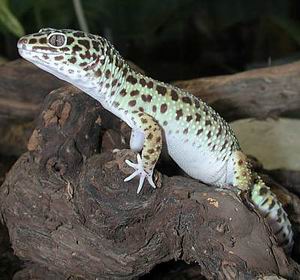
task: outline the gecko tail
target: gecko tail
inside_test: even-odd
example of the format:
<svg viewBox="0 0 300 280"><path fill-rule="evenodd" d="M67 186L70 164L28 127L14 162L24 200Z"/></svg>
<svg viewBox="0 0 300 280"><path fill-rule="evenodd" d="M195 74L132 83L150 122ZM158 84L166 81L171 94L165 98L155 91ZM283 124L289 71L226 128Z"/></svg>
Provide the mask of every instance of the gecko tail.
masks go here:
<svg viewBox="0 0 300 280"><path fill-rule="evenodd" d="M251 189L250 194L250 198L252 202L257 208L259 211L265 218L272 229L276 237L279 246L283 247L286 253L290 253L293 247L294 242L293 239L293 233L291 225L286 212L274 193L266 185L263 181L258 174L254 174L254 183Z"/></svg>

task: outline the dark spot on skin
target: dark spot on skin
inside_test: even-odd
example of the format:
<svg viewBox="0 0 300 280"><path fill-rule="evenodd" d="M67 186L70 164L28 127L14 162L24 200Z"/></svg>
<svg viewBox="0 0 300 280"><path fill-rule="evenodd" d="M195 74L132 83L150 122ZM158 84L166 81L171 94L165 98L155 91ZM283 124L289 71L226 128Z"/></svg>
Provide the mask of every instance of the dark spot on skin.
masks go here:
<svg viewBox="0 0 300 280"><path fill-rule="evenodd" d="M205 122L205 126L207 126L211 125L211 121L210 120L206 120Z"/></svg>
<svg viewBox="0 0 300 280"><path fill-rule="evenodd" d="M196 115L196 122L199 122L201 119L201 115L198 113L194 114Z"/></svg>
<svg viewBox="0 0 300 280"><path fill-rule="evenodd" d="M49 47L43 46L33 46L32 49L35 50L41 50L52 51L53 49Z"/></svg>
<svg viewBox="0 0 300 280"><path fill-rule="evenodd" d="M169 123L166 121L164 121L163 124L165 126Z"/></svg>
<svg viewBox="0 0 300 280"><path fill-rule="evenodd" d="M30 44L34 44L37 43L37 39L33 38L31 39L30 39L28 43Z"/></svg>
<svg viewBox="0 0 300 280"><path fill-rule="evenodd" d="M148 140L151 140L153 138L153 134L151 133L149 133L149 135L147 137Z"/></svg>
<svg viewBox="0 0 300 280"><path fill-rule="evenodd" d="M150 95L144 95L144 93L141 97L144 102L151 102L152 98L152 96Z"/></svg>
<svg viewBox="0 0 300 280"><path fill-rule="evenodd" d="M167 104L162 104L160 108L160 112L163 113L165 113L166 112L168 107L167 108Z"/></svg>
<svg viewBox="0 0 300 280"><path fill-rule="evenodd" d="M282 212L282 209L280 207L277 212L277 215L280 216L281 216Z"/></svg>
<svg viewBox="0 0 300 280"><path fill-rule="evenodd" d="M116 79L114 79L112 83L112 86L115 86L117 84L118 80Z"/></svg>
<svg viewBox="0 0 300 280"><path fill-rule="evenodd" d="M99 69L98 68L95 72L95 76L98 77L100 77L102 75L102 71Z"/></svg>
<svg viewBox="0 0 300 280"><path fill-rule="evenodd" d="M157 110L157 109L156 105L153 105L152 110L154 112L158 111Z"/></svg>
<svg viewBox="0 0 300 280"><path fill-rule="evenodd" d="M188 121L186 122L189 122L194 118L191 116L187 116L186 120Z"/></svg>
<svg viewBox="0 0 300 280"><path fill-rule="evenodd" d="M106 83L105 86L107 89L111 86L110 85L109 83Z"/></svg>
<svg viewBox="0 0 300 280"><path fill-rule="evenodd" d="M123 89L120 91L120 95L124 97L127 93L125 89Z"/></svg>
<svg viewBox="0 0 300 280"><path fill-rule="evenodd" d="M49 56L47 54L43 54L43 58L45 59L49 59Z"/></svg>
<svg viewBox="0 0 300 280"><path fill-rule="evenodd" d="M121 104L117 102L113 102L113 104L116 108L117 107Z"/></svg>
<svg viewBox="0 0 300 280"><path fill-rule="evenodd" d="M84 62L80 63L80 66L83 67L87 65L87 62Z"/></svg>
<svg viewBox="0 0 300 280"><path fill-rule="evenodd" d="M180 109L176 111L176 120L178 120L183 116L183 112L182 109Z"/></svg>
<svg viewBox="0 0 300 280"><path fill-rule="evenodd" d="M76 58L75 57L71 57L68 61L73 64L77 63L76 62Z"/></svg>
<svg viewBox="0 0 300 280"><path fill-rule="evenodd" d="M143 88L146 84L146 82L144 78L141 78L139 82L142 86Z"/></svg>
<svg viewBox="0 0 300 280"><path fill-rule="evenodd" d="M187 103L191 105L192 105L192 102L190 97L186 96L184 96L183 98L182 96L182 101L185 103Z"/></svg>
<svg viewBox="0 0 300 280"><path fill-rule="evenodd" d="M85 33L80 31L77 31L73 33L74 37L78 37L81 38L86 37Z"/></svg>
<svg viewBox="0 0 300 280"><path fill-rule="evenodd" d="M90 49L90 41L88 40L78 40L78 44L82 45L83 46L87 49Z"/></svg>
<svg viewBox="0 0 300 280"><path fill-rule="evenodd" d="M220 126L219 128L216 136L219 137L220 136L222 131L222 127Z"/></svg>
<svg viewBox="0 0 300 280"><path fill-rule="evenodd" d="M263 196L268 193L268 189L266 187L262 187L259 191L259 195L262 196Z"/></svg>
<svg viewBox="0 0 300 280"><path fill-rule="evenodd" d="M188 132L188 128L185 128L183 131L184 134L187 134Z"/></svg>
<svg viewBox="0 0 300 280"><path fill-rule="evenodd" d="M67 39L67 45L71 45L74 41L74 38L70 36L68 36Z"/></svg>
<svg viewBox="0 0 300 280"><path fill-rule="evenodd" d="M92 55L93 61L94 63L98 63L100 59L100 58L97 54L93 53Z"/></svg>
<svg viewBox="0 0 300 280"><path fill-rule="evenodd" d="M211 131L209 131L207 135L208 139L212 138L211 137Z"/></svg>
<svg viewBox="0 0 300 280"><path fill-rule="evenodd" d="M161 141L161 137L157 137L156 142L156 143L160 143Z"/></svg>
<svg viewBox="0 0 300 280"><path fill-rule="evenodd" d="M63 52L68 52L69 50L69 48L68 47L64 47L59 50Z"/></svg>
<svg viewBox="0 0 300 280"><path fill-rule="evenodd" d="M123 66L123 61L121 59L117 58L116 57L115 64L117 68L122 68Z"/></svg>
<svg viewBox="0 0 300 280"><path fill-rule="evenodd" d="M142 118L141 121L141 122L145 124L146 122L147 124L147 119Z"/></svg>
<svg viewBox="0 0 300 280"><path fill-rule="evenodd" d="M112 97L115 93L115 91L112 91L111 94Z"/></svg>
<svg viewBox="0 0 300 280"><path fill-rule="evenodd" d="M131 91L130 95L133 96L135 96L139 94L139 91L138 90L135 90Z"/></svg>
<svg viewBox="0 0 300 280"><path fill-rule="evenodd" d="M215 143L212 148L212 151L215 151L216 145Z"/></svg>
<svg viewBox="0 0 300 280"><path fill-rule="evenodd" d="M81 54L79 55L83 58L85 58L90 59L91 57L90 51L88 49L85 53L85 56Z"/></svg>
<svg viewBox="0 0 300 280"><path fill-rule="evenodd" d="M128 74L128 69L125 67L123 70L123 76L126 76L127 72Z"/></svg>
<svg viewBox="0 0 300 280"><path fill-rule="evenodd" d="M133 85L137 83L137 79L135 78L131 75L129 75L126 80L132 84L133 84Z"/></svg>
<svg viewBox="0 0 300 280"><path fill-rule="evenodd" d="M179 97L178 96L177 92L176 91L172 89L171 92L171 97L173 101L177 101Z"/></svg>
<svg viewBox="0 0 300 280"><path fill-rule="evenodd" d="M110 78L111 74L111 72L108 68L105 73L105 76L107 79Z"/></svg>
<svg viewBox="0 0 300 280"><path fill-rule="evenodd" d="M72 48L73 52L78 52L82 50L82 49L79 45L75 44L77 45L74 45L73 50Z"/></svg>
<svg viewBox="0 0 300 280"><path fill-rule="evenodd" d="M99 42L98 42L94 40L93 39L92 44L94 49L98 52L100 50L99 46Z"/></svg>
<svg viewBox="0 0 300 280"><path fill-rule="evenodd" d="M39 39L39 43L42 44L46 44L47 43L47 39L44 37L43 37Z"/></svg>
<svg viewBox="0 0 300 280"><path fill-rule="evenodd" d="M166 87L159 85L157 85L156 89L158 93L159 94L163 96L165 96L165 95L167 91Z"/></svg>
<svg viewBox="0 0 300 280"><path fill-rule="evenodd" d="M197 132L197 135L201 134L203 131L202 127L201 130L200 128Z"/></svg>
<svg viewBox="0 0 300 280"><path fill-rule="evenodd" d="M199 100L195 98L194 100L195 106L195 108L200 108L200 101Z"/></svg>
<svg viewBox="0 0 300 280"><path fill-rule="evenodd" d="M282 221L281 217L280 216L277 220L278 223L281 223Z"/></svg>
<svg viewBox="0 0 300 280"><path fill-rule="evenodd" d="M150 156L148 155L143 155L144 158L148 160L150 159Z"/></svg>
<svg viewBox="0 0 300 280"><path fill-rule="evenodd" d="M144 108L143 107L139 107L139 111L144 112Z"/></svg>
<svg viewBox="0 0 300 280"><path fill-rule="evenodd" d="M149 149L148 152L149 154L153 154L155 152L154 149Z"/></svg>
<svg viewBox="0 0 300 280"><path fill-rule="evenodd" d="M244 161L243 163L243 160L240 159L238 162L239 167L240 166L243 165Z"/></svg>
<svg viewBox="0 0 300 280"><path fill-rule="evenodd" d="M153 88L153 84L154 85L152 81L149 81L147 84L148 89L149 88Z"/></svg>
<svg viewBox="0 0 300 280"><path fill-rule="evenodd" d="M128 105L132 107L136 105L136 100L132 100L128 102Z"/></svg>

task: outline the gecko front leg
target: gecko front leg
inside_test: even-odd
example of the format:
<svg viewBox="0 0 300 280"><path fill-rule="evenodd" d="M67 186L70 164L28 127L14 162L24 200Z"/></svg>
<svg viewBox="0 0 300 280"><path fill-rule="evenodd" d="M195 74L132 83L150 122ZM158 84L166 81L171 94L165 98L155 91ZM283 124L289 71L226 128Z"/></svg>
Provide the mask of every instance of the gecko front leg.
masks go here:
<svg viewBox="0 0 300 280"><path fill-rule="evenodd" d="M139 130L134 128L133 128L131 132L130 145L130 149L134 151L135 152L140 152L143 148L145 138L145 134Z"/></svg>
<svg viewBox="0 0 300 280"><path fill-rule="evenodd" d="M141 150L142 147L142 158L139 153L137 156L137 163L133 163L126 159L126 163L130 166L136 170L131 175L127 177L124 181L128 181L139 175L140 176L138 190L137 188L137 193L139 193L143 186L145 178L153 188L157 188L153 180L153 172L156 164L161 152L162 146L162 134L161 129L159 125L154 118L147 114L143 112L137 111L132 112L132 116L131 120L134 128L131 137L130 146L136 150Z"/></svg>

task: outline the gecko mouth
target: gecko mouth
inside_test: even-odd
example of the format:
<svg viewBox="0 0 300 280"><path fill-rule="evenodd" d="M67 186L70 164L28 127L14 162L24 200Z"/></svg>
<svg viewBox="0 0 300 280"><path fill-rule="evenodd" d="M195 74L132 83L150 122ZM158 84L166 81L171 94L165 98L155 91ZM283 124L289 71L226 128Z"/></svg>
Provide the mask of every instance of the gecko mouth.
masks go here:
<svg viewBox="0 0 300 280"><path fill-rule="evenodd" d="M32 54L30 53L35 54L51 55L58 55L61 53L57 52L46 52L34 50L30 50L26 49L23 45L23 47L18 47L18 50L20 54L23 53Z"/></svg>

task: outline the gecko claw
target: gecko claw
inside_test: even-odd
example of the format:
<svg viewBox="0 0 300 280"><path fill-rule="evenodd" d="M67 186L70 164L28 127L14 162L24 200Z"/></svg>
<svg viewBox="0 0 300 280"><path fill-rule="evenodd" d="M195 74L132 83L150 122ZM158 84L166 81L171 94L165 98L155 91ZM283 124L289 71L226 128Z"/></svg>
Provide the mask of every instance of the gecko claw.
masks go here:
<svg viewBox="0 0 300 280"><path fill-rule="evenodd" d="M139 180L139 184L137 190L137 195L142 189L144 184L145 178L146 178L150 185L154 188L156 188L156 186L152 178L153 172L149 173L146 172L143 167L142 160L139 154L137 154L137 163L132 163L131 161L127 160L125 160L125 163L131 167L135 169L135 171L129 176L124 179L124 182L126 182L131 180L135 177L139 175L140 176Z"/></svg>

